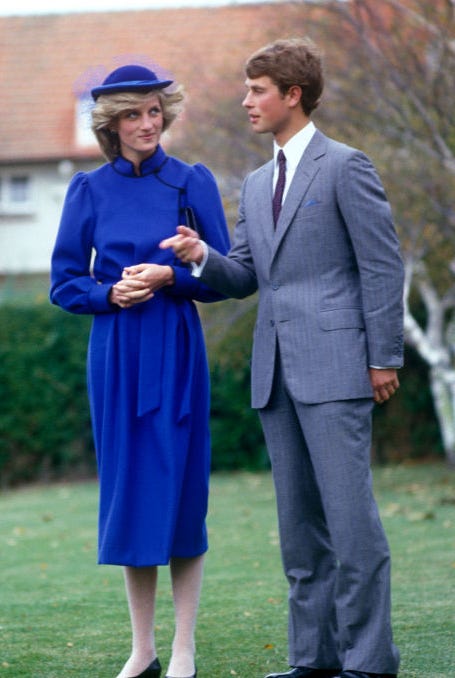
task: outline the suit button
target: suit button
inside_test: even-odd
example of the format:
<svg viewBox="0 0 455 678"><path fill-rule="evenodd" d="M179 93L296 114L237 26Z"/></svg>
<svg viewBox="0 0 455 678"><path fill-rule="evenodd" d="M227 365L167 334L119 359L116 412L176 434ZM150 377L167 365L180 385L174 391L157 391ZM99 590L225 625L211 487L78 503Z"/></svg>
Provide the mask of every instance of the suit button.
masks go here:
<svg viewBox="0 0 455 678"><path fill-rule="evenodd" d="M274 320L270 320L270 324L272 328L273 327L275 326L275 322Z"/></svg>
<svg viewBox="0 0 455 678"><path fill-rule="evenodd" d="M272 290L276 291L277 290L281 287L280 286L278 283L272 283Z"/></svg>

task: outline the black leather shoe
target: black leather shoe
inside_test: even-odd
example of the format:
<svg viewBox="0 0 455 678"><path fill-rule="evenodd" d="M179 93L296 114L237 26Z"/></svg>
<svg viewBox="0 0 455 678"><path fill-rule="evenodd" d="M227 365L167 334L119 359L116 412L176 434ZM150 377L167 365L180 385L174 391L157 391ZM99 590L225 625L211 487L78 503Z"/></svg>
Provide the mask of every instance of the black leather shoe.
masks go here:
<svg viewBox="0 0 455 678"><path fill-rule="evenodd" d="M162 668L158 658L155 658L147 668L140 674L136 676L130 678L159 678Z"/></svg>
<svg viewBox="0 0 455 678"><path fill-rule="evenodd" d="M264 678L336 678L339 674L339 669L318 669L303 667L296 667L285 673L275 673L269 674Z"/></svg>
<svg viewBox="0 0 455 678"><path fill-rule="evenodd" d="M380 674L376 673L364 672L353 670L346 670L341 672L339 678L396 678L396 674Z"/></svg>

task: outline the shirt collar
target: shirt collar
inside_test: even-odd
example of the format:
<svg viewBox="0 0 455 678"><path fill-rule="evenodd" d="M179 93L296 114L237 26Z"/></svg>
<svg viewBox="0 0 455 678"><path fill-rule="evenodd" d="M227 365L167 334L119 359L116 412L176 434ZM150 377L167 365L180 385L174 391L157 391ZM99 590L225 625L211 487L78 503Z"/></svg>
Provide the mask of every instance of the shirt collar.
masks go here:
<svg viewBox="0 0 455 678"><path fill-rule="evenodd" d="M295 169L297 166L313 135L316 130L315 124L311 121L292 137L282 148L283 151L286 157L286 166L287 170ZM274 140L274 162L277 163L277 157L280 147Z"/></svg>

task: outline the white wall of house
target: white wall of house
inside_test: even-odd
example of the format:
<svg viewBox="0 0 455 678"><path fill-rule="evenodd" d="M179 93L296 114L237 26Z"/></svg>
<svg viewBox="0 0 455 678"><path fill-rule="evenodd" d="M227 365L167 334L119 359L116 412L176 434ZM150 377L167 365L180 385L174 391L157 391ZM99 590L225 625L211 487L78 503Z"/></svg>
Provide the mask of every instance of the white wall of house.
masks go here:
<svg viewBox="0 0 455 678"><path fill-rule="evenodd" d="M24 164L0 166L0 275L32 273L48 273L50 266L50 258L58 227L64 198L70 178L76 171L94 168L99 162L77 164L63 160L58 162L51 162L39 164ZM18 195L14 196L10 190L16 178L16 184L20 184L25 177L29 177L26 183L27 196L21 195L21 190L17 191Z"/></svg>

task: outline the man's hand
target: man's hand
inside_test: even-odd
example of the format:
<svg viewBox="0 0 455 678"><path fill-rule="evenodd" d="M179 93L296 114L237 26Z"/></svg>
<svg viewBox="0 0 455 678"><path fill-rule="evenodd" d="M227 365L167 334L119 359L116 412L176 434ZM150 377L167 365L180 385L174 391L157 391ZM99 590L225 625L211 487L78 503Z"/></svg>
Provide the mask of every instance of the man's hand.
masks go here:
<svg viewBox="0 0 455 678"><path fill-rule="evenodd" d="M177 226L177 235L174 236L161 241L160 246L163 249L172 248L175 256L185 263L193 262L200 265L204 255L204 252L198 233L186 226Z"/></svg>
<svg viewBox="0 0 455 678"><path fill-rule="evenodd" d="M373 395L375 402L380 404L388 400L396 391L399 387L399 382L396 369L380 369L370 368L369 370L370 378L373 389Z"/></svg>

